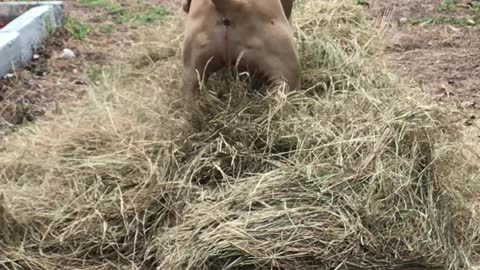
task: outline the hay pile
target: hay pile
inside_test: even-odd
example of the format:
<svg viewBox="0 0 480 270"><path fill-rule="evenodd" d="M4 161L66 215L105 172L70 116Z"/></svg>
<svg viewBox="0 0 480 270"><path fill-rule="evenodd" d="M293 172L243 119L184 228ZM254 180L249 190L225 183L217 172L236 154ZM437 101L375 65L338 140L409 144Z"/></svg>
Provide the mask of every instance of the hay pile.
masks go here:
<svg viewBox="0 0 480 270"><path fill-rule="evenodd" d="M172 18L173 31L161 37L171 43L139 45L128 63L105 70L103 85L91 89L90 99L84 107L58 115L23 130L2 143L0 155L0 188L6 196L0 201L0 267L10 269L353 269L467 269L478 257L479 218L475 216L479 203L479 160L473 148L464 144L455 114L431 104L383 70L377 59L381 48L379 31L372 27L361 9L348 0L304 0L297 8L294 20L304 65L304 91L286 94L281 89L259 92L246 91L248 82L213 82L205 88L202 119L206 124L201 131L193 130L180 113L171 110L171 93L178 88L179 55L171 55L178 45L179 24Z"/></svg>

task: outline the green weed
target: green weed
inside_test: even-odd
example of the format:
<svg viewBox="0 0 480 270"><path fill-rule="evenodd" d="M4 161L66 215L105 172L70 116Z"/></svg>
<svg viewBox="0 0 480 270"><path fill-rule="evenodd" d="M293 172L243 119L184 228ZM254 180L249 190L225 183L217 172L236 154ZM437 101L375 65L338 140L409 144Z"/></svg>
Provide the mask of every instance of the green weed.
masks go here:
<svg viewBox="0 0 480 270"><path fill-rule="evenodd" d="M454 9L456 6L456 4L455 0L442 0L441 2L437 4L437 9L440 11L444 11Z"/></svg>
<svg viewBox="0 0 480 270"><path fill-rule="evenodd" d="M100 7L105 10L108 14L112 16L113 21L119 24L123 23L132 22L138 24L146 24L153 23L160 20L170 13L168 10L162 7L146 5L142 5L129 8L130 7L125 7L118 3L112 2L108 0L80 0L80 3L87 5Z"/></svg>
<svg viewBox="0 0 480 270"><path fill-rule="evenodd" d="M359 5L365 6L369 6L369 4L367 0L356 0L356 4Z"/></svg>
<svg viewBox="0 0 480 270"><path fill-rule="evenodd" d="M43 22L45 29L46 33L49 35L53 34L54 30L53 26L51 22L51 16L49 15L47 15L43 17Z"/></svg>
<svg viewBox="0 0 480 270"><path fill-rule="evenodd" d="M95 6L100 7L106 10L107 12L112 13L122 13L127 11L127 8L123 7L120 3L113 2L106 0L80 0L80 3L92 6Z"/></svg>
<svg viewBox="0 0 480 270"><path fill-rule="evenodd" d="M467 27L468 26L472 26L477 25L475 21L469 18L463 17L441 16L437 16L439 17L431 17L417 18L411 19L409 20L410 24L415 25L439 24L446 24L463 26Z"/></svg>
<svg viewBox="0 0 480 270"><path fill-rule="evenodd" d="M147 24L155 22L160 20L164 17L169 14L169 11L162 7L150 7L145 10L146 11L140 12L135 13L137 14L133 14L133 20L141 24Z"/></svg>
<svg viewBox="0 0 480 270"><path fill-rule="evenodd" d="M84 40L88 34L92 31L91 27L76 18L71 16L67 16L65 19L65 26L64 26L68 33L74 38L78 40Z"/></svg>
<svg viewBox="0 0 480 270"><path fill-rule="evenodd" d="M473 8L476 12L480 12L480 1L474 1L476 2L472 2L470 3L472 10Z"/></svg>

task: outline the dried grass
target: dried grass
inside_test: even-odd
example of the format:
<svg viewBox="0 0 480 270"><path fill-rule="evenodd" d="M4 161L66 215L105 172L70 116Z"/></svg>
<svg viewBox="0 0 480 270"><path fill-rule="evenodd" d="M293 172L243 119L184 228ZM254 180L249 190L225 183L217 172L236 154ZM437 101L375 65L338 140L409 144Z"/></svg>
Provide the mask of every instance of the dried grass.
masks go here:
<svg viewBox="0 0 480 270"><path fill-rule="evenodd" d="M297 8L294 20L304 67L304 91L285 93L281 88L258 92L249 91L248 82L212 81L204 89L201 120L206 124L197 131L171 105L179 82L178 43L181 24L177 17L167 21L161 36L144 33L147 39L126 55L131 61L105 70L101 87L91 87L90 97L84 106L27 127L6 139L0 153L0 186L6 197L0 201L0 267L8 269L361 269L468 269L478 256L479 159L475 147L467 144L457 123L458 114L430 103L412 88L385 71L381 64L381 32L368 21L363 11L348 0L303 0Z"/></svg>

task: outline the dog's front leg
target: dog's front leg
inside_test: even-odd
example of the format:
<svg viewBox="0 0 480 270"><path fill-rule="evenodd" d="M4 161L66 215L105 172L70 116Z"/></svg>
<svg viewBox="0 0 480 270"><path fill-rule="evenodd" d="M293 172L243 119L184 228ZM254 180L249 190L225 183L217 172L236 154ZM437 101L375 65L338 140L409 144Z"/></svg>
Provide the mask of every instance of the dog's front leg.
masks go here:
<svg viewBox="0 0 480 270"><path fill-rule="evenodd" d="M196 99L198 98L199 86L200 86L197 75L196 71L192 69L187 68L184 73L182 91L183 96L186 104L191 105L191 103L195 103Z"/></svg>
<svg viewBox="0 0 480 270"><path fill-rule="evenodd" d="M182 90L183 100L183 107L186 114L188 120L192 126L196 130L201 130L204 125L204 122L198 101L199 99L200 85L197 74L196 70L192 68L187 68L184 73Z"/></svg>

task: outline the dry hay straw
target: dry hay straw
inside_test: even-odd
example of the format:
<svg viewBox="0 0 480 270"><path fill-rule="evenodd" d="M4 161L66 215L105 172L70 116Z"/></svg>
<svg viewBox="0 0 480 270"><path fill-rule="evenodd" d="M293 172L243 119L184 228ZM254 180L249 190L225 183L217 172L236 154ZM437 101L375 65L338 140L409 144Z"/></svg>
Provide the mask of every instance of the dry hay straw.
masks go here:
<svg viewBox="0 0 480 270"><path fill-rule="evenodd" d="M363 11L349 0L304 0L295 9L294 24L304 67L304 91L285 93L281 88L257 92L249 91L248 81L213 81L204 88L201 119L205 125L195 131L179 112L174 111L170 105L179 83L178 49L181 18L170 18L159 34L144 33L147 38L127 55L128 63L104 69L102 86L90 88L90 97L83 107L66 112L24 129L3 141L0 156L0 186L6 196L0 200L0 267L10 269L353 269L467 269L477 260L479 221L476 215L479 200L478 149L466 143L458 123L459 114L429 103L414 90L390 75L380 64L381 32L368 21Z"/></svg>

